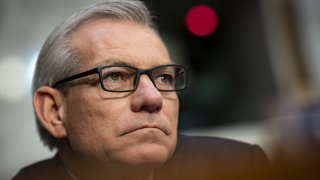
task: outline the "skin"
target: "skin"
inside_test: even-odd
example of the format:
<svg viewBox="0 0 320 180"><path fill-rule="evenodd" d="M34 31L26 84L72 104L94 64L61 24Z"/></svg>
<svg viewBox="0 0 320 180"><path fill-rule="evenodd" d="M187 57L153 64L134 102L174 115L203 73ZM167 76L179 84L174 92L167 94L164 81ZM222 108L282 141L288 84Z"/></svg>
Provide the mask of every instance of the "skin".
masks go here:
<svg viewBox="0 0 320 180"><path fill-rule="evenodd" d="M98 81L98 74L75 81L75 85L70 85L70 89L65 96L50 87L42 87L35 93L34 104L37 114L42 124L54 137L61 138L67 137L70 146L59 147L59 152L66 165L73 171L77 171L70 162L73 161L75 165L84 163L96 170L119 169L125 169L129 172L149 172L149 174L141 177L148 177L153 168L162 164L168 160L173 153L176 145L179 102L175 92L159 92L155 87L147 75L141 75L138 87L134 92L126 93L103 92ZM170 59L166 48L157 34L149 28L129 21L103 18L89 22L78 27L70 36L73 46L79 50L84 60L80 72L96 67L118 63L126 64L143 69L152 68L160 65L171 64Z"/></svg>

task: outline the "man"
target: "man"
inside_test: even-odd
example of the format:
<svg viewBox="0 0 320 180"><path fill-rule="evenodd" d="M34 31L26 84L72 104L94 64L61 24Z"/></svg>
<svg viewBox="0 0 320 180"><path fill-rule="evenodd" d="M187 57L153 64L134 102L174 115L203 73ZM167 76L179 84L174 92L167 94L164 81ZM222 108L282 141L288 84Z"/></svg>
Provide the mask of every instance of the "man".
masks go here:
<svg viewBox="0 0 320 180"><path fill-rule="evenodd" d="M202 178L213 175L217 176L225 172L225 168L231 169L236 168L233 172L240 171L240 167L251 169L267 163L266 155L257 147L234 141L212 138L203 138L179 136L177 146L177 129L179 102L176 91L182 90L186 87L187 71L183 66L175 65L171 61L166 48L155 29L148 11L142 2L134 0L115 0L94 5L72 16L52 32L41 50L36 67L33 85L33 104L37 119L39 131L42 139L51 149L55 148L59 151L54 158L34 164L21 170L13 179L148 179Z"/></svg>

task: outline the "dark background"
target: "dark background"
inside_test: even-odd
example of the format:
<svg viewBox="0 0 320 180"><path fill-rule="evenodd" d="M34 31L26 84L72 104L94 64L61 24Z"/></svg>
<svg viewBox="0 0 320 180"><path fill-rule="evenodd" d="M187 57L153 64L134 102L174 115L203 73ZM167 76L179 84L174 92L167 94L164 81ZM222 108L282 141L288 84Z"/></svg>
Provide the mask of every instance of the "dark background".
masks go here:
<svg viewBox="0 0 320 180"><path fill-rule="evenodd" d="M180 93L180 115L179 128L182 129L208 127L228 124L233 123L250 122L264 119L266 106L269 102L276 92L273 81L266 44L264 28L262 22L261 10L259 5L259 1L253 0L190 0L178 1L166 0L156 1L146 1L151 8L159 26L160 34L165 37L169 34L171 39L180 39L183 45L184 53L183 63L189 67L190 74L188 88L185 92ZM189 9L200 4L205 4L215 10L218 16L219 20L217 29L211 35L203 37L196 36L189 32L185 24L185 18ZM171 53L175 51L174 47L169 46Z"/></svg>

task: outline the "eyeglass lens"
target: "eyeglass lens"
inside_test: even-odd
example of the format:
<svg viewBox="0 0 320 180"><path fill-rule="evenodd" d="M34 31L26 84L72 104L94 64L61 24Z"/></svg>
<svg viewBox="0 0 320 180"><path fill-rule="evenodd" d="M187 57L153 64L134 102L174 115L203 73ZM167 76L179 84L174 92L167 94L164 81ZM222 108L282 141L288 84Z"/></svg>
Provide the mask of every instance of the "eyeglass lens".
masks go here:
<svg viewBox="0 0 320 180"><path fill-rule="evenodd" d="M107 67L103 69L101 75L103 85L106 90L117 91L127 91L134 90L138 84L138 77L139 70L129 67L119 67ZM152 69L150 74L148 74L154 84L158 90L167 91L171 91L180 90L185 88L186 80L186 76L185 69L182 67L176 66L165 66L159 67Z"/></svg>

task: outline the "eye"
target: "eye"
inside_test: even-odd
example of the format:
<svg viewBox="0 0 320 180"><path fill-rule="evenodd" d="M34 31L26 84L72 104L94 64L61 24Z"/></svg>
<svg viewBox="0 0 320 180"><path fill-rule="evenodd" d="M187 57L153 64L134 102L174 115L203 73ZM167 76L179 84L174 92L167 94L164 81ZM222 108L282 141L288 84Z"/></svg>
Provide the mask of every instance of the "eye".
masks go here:
<svg viewBox="0 0 320 180"><path fill-rule="evenodd" d="M122 74L118 72L114 72L110 74L109 77L111 80L116 81L122 78L121 75Z"/></svg>
<svg viewBox="0 0 320 180"><path fill-rule="evenodd" d="M104 74L104 78L103 76L104 81L113 82L124 80L126 79L125 74L124 74L120 72L111 72Z"/></svg>
<svg viewBox="0 0 320 180"><path fill-rule="evenodd" d="M172 84L173 80L173 76L169 74L162 74L157 77L157 81L160 81L161 83L168 84Z"/></svg>
<svg viewBox="0 0 320 180"><path fill-rule="evenodd" d="M106 67L102 70L101 75L102 73L102 86L103 86L105 90L118 91L125 91L133 89L134 85L134 80L136 75L136 71L134 68L121 66L109 66L111 67Z"/></svg>

